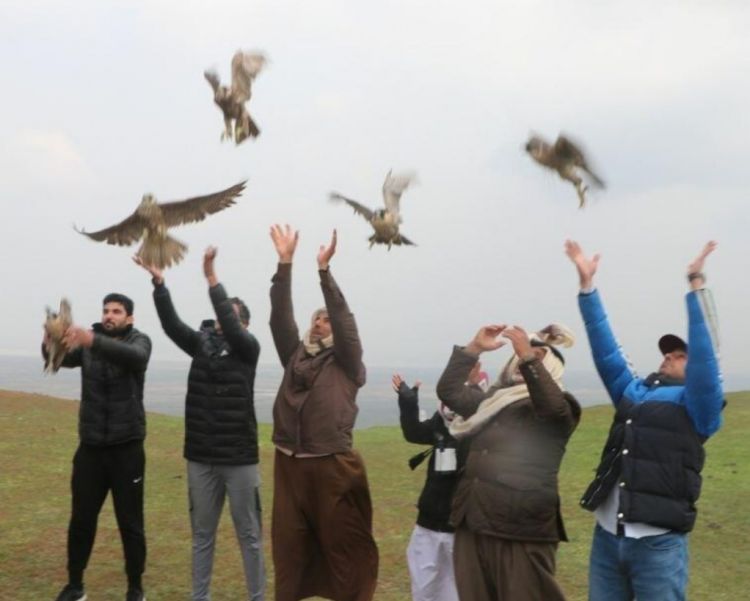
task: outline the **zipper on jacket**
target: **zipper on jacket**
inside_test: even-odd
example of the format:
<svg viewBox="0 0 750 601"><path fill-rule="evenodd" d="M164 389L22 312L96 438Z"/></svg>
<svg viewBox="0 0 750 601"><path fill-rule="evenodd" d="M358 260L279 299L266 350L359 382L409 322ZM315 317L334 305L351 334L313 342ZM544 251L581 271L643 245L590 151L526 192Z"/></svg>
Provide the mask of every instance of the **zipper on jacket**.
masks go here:
<svg viewBox="0 0 750 601"><path fill-rule="evenodd" d="M606 478L611 472L617 459L622 453L622 449L620 449L613 459L608 469L601 477L597 473L597 479L599 479L599 484L595 490L587 497L589 498L584 497L581 501L581 506L587 506L592 498L600 491L603 485L603 482Z"/></svg>

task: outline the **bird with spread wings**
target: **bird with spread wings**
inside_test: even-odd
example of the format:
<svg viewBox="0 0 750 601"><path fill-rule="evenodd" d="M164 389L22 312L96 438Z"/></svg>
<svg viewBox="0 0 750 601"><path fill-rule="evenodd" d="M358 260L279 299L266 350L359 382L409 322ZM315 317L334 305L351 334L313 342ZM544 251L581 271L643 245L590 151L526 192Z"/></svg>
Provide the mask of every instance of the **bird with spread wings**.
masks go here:
<svg viewBox="0 0 750 601"><path fill-rule="evenodd" d="M232 205L245 188L246 180L217 193L172 202L158 203L152 194L144 194L141 202L133 213L118 224L95 232L77 231L96 241L103 242L113 245L128 246L143 238L143 242L136 254L144 264L164 269L180 262L188 248L184 243L168 235L168 229L181 225L204 220L207 216L218 212Z"/></svg>
<svg viewBox="0 0 750 601"><path fill-rule="evenodd" d="M382 189L384 200L385 208L372 210L353 200L335 192L330 193L331 201L343 201L353 208L354 212L362 216L370 223L375 232L369 239L371 249L374 244L386 244L389 251L392 245L414 245L414 243L400 233L399 227L402 222L400 211L400 200L402 193L416 180L414 173L406 173L394 175L389 171L385 179Z"/></svg>
<svg viewBox="0 0 750 601"><path fill-rule="evenodd" d="M245 104L251 99L251 88L252 82L265 65L267 59L263 54L255 52L245 52L238 50L233 56L231 64L232 77L230 86L222 86L218 74L213 70L204 71L204 76L211 86L214 93L214 101L221 110L224 116L225 128L221 135L221 140L234 140L237 145L244 141L248 137L256 137L260 134L260 130L248 112Z"/></svg>
<svg viewBox="0 0 750 601"><path fill-rule="evenodd" d="M571 182L575 186L579 200L579 208L583 208L585 204L585 194L588 188L580 174L579 170L584 172L593 184L600 188L606 187L604 181L592 171L579 145L575 144L567 137L560 134L553 146L538 136L533 136L528 140L525 149L537 163L545 167L555 170L561 178Z"/></svg>

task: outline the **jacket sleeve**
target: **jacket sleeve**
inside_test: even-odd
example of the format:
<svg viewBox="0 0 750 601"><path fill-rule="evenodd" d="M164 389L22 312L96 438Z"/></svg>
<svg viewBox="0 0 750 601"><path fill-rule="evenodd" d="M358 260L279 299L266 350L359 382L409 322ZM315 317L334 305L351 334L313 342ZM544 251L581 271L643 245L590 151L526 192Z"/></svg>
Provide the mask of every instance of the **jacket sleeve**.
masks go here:
<svg viewBox="0 0 750 601"><path fill-rule="evenodd" d="M67 368L71 368L80 367L82 364L82 348L79 347L69 352L64 356L61 366ZM42 343L41 348L42 356L46 364L50 355Z"/></svg>
<svg viewBox="0 0 750 601"><path fill-rule="evenodd" d="M260 351L260 346L256 338L243 326L232 305L222 284L209 288L209 293L217 319L221 327L224 336L233 351L241 355L249 363L253 365L257 364Z"/></svg>
<svg viewBox="0 0 750 601"><path fill-rule="evenodd" d="M687 361L684 398L687 411L698 433L707 437L716 432L721 427L721 412L724 400L720 371L717 358L718 344L712 298L708 290L702 289L687 294L688 324L688 357Z"/></svg>
<svg viewBox="0 0 750 601"><path fill-rule="evenodd" d="M163 329L166 334L176 345L190 356L194 356L200 337L199 332L191 328L180 319L172 302L170 293L167 287L162 283L154 286L153 296L158 315Z"/></svg>
<svg viewBox="0 0 750 601"><path fill-rule="evenodd" d="M365 368L362 362L363 351L356 322L339 287L328 269L319 271L321 286L332 329L334 357L353 382L362 387L365 383Z"/></svg>
<svg viewBox="0 0 750 601"><path fill-rule="evenodd" d="M145 334L139 333L132 340L128 341L120 340L106 336L102 334L95 333L92 350L114 363L133 371L145 371L151 354L151 341Z"/></svg>
<svg viewBox="0 0 750 601"><path fill-rule="evenodd" d="M637 377L628 359L616 339L612 331L598 291L588 293L580 293L578 297L579 306L584 322L596 368L615 406L619 403L626 388Z"/></svg>
<svg viewBox="0 0 750 601"><path fill-rule="evenodd" d="M431 419L424 422L420 422L419 417L418 392L417 388L410 388L403 381L399 388L398 395L398 401L400 412L400 423L403 435L406 441L417 444L434 444L434 437L433 420Z"/></svg>
<svg viewBox="0 0 750 601"><path fill-rule="evenodd" d="M477 356L467 353L462 347L454 346L450 359L438 382L436 389L437 395L450 409L466 419L475 413L481 401L494 391L494 386L486 393L475 387L465 385L471 370L478 360Z"/></svg>
<svg viewBox="0 0 750 601"><path fill-rule="evenodd" d="M571 432L578 420L574 414L573 410L564 393L557 384L539 359L532 360L520 362L519 367L528 389L531 402L535 412L538 417L545 420L560 421Z"/></svg>
<svg viewBox="0 0 750 601"><path fill-rule="evenodd" d="M300 340L298 328L294 318L293 306L291 294L291 263L279 263L275 274L272 279L272 285L270 291L271 304L270 327L275 346L281 362L285 368L299 344Z"/></svg>

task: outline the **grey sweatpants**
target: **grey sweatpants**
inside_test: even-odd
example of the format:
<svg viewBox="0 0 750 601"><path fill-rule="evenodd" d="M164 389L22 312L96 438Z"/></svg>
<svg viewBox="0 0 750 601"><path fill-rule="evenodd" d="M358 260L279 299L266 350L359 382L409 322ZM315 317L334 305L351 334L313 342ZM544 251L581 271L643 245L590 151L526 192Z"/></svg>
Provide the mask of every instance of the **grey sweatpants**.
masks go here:
<svg viewBox="0 0 750 601"><path fill-rule="evenodd" d="M229 497L230 509L242 557L249 601L263 601L265 590L265 572L263 556L259 490L260 481L257 465L222 466L188 461L188 487L192 536L192 573L193 601L210 601L209 591L217 529L224 503L225 495Z"/></svg>

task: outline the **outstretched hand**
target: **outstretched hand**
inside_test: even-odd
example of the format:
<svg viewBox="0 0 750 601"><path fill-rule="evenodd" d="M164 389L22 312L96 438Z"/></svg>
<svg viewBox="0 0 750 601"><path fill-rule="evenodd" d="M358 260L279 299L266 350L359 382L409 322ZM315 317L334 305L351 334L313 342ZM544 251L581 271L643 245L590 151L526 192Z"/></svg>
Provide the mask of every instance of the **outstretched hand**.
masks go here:
<svg viewBox="0 0 750 601"><path fill-rule="evenodd" d="M516 356L522 359L527 359L533 356L533 350L527 333L522 327L515 325L513 327L504 329L502 336L511 341Z"/></svg>
<svg viewBox="0 0 750 601"><path fill-rule="evenodd" d="M337 242L337 232L334 228L330 244L328 246L322 245L320 247L317 256L318 270L327 270L329 265L330 260L335 253Z"/></svg>
<svg viewBox="0 0 750 601"><path fill-rule="evenodd" d="M399 387L400 389L401 384L407 384L403 379L400 374L394 374L392 377L392 385L395 392L399 392ZM417 380L414 384L412 388L418 389L421 385L421 381Z"/></svg>
<svg viewBox="0 0 750 601"><path fill-rule="evenodd" d="M692 288L695 289L701 288L705 283L705 278L703 272L704 263L707 256L713 252L717 246L716 241L710 241L705 244L698 256L688 265L687 273Z"/></svg>
<svg viewBox="0 0 750 601"><path fill-rule="evenodd" d="M293 231L288 223L284 226L276 224L270 227L270 235L279 257L279 263L291 263L295 252L299 237L299 231Z"/></svg>
<svg viewBox="0 0 750 601"><path fill-rule="evenodd" d="M577 269L579 277L581 289L591 289L593 286L593 278L597 270L600 257L598 253L589 258L585 256L580 246L576 241L570 240L566 240L565 245L565 253L575 265Z"/></svg>
<svg viewBox="0 0 750 601"><path fill-rule="evenodd" d="M146 264L140 256L136 254L132 258L133 262L149 272L153 279L157 284L161 284L164 282L163 273L160 269L155 266Z"/></svg>
<svg viewBox="0 0 750 601"><path fill-rule="evenodd" d="M204 254L203 267L204 274L210 287L216 286L218 283L218 279L215 273L214 262L218 252L218 248L214 246L208 246Z"/></svg>
<svg viewBox="0 0 750 601"><path fill-rule="evenodd" d="M466 345L465 350L470 353L478 355L482 352L496 350L505 345L505 341L499 338L507 326L504 324L493 324L481 327L470 343Z"/></svg>

